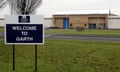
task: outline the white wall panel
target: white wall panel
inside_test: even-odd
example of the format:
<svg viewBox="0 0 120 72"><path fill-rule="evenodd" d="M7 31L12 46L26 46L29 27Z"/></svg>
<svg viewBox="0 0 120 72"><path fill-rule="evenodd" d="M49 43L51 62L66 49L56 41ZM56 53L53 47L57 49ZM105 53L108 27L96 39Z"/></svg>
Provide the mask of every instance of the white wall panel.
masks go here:
<svg viewBox="0 0 120 72"><path fill-rule="evenodd" d="M115 18L115 16L111 17L113 16L109 17L108 24L108 29L120 29L120 17L116 16Z"/></svg>

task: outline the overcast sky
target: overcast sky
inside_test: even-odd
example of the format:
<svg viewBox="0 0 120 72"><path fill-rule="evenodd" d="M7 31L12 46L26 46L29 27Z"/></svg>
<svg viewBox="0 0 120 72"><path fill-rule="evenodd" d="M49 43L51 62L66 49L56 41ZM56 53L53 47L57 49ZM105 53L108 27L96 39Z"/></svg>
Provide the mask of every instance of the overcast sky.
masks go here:
<svg viewBox="0 0 120 72"><path fill-rule="evenodd" d="M101 9L108 9L110 8L112 12L112 13L119 14L120 16L120 0L42 0L42 2L41 6L37 9L36 13L37 15L42 14L46 16L44 17L52 17L52 14L56 12L69 10L73 10L88 9L93 9L91 10L96 9L94 10ZM8 5L6 8L0 10L0 17L2 17L7 14L10 14L10 9Z"/></svg>

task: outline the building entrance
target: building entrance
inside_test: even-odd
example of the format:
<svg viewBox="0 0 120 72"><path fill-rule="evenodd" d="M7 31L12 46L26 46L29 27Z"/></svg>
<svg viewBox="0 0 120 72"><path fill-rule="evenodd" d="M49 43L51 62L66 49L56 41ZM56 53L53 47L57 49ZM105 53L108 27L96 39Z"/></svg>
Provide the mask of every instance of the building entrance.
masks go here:
<svg viewBox="0 0 120 72"><path fill-rule="evenodd" d="M96 24L89 24L89 29L96 29Z"/></svg>
<svg viewBox="0 0 120 72"><path fill-rule="evenodd" d="M63 28L65 29L69 29L69 18L63 18Z"/></svg>

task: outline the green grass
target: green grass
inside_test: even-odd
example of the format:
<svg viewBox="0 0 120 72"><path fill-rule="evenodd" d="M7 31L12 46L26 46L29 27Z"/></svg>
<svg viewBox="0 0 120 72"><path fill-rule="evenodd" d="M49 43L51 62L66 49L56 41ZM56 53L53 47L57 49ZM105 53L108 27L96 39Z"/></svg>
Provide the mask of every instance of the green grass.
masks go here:
<svg viewBox="0 0 120 72"><path fill-rule="evenodd" d="M65 40L46 40L44 45L39 46L38 51L38 72L120 72L120 42L106 42L88 41L83 41ZM17 45L16 48L16 71L14 72L33 72L34 68L34 46L32 45L27 45L25 46L21 45ZM2 42L0 42L0 71L3 72L12 72L12 46L10 45L4 45L4 43Z"/></svg>
<svg viewBox="0 0 120 72"><path fill-rule="evenodd" d="M0 32L4 32L4 28L2 27L0 27Z"/></svg>
<svg viewBox="0 0 120 72"><path fill-rule="evenodd" d="M74 29L67 29L69 30L61 29L55 29L51 30L46 30L45 33L48 34L65 34L78 35L90 35L103 36L119 36L120 38L120 30L87 30L81 31L77 31Z"/></svg>

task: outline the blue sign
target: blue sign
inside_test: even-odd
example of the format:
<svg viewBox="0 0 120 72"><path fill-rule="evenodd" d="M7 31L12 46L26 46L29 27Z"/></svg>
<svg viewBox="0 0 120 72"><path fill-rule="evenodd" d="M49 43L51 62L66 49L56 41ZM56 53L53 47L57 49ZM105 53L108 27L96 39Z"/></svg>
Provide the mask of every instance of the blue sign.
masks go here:
<svg viewBox="0 0 120 72"><path fill-rule="evenodd" d="M24 44L37 44L42 43L40 44L44 43L43 32L44 32L43 29L43 24L6 24L6 43L15 44L21 44L19 43Z"/></svg>
<svg viewBox="0 0 120 72"><path fill-rule="evenodd" d="M18 22L21 23L30 23L30 16L18 16Z"/></svg>

